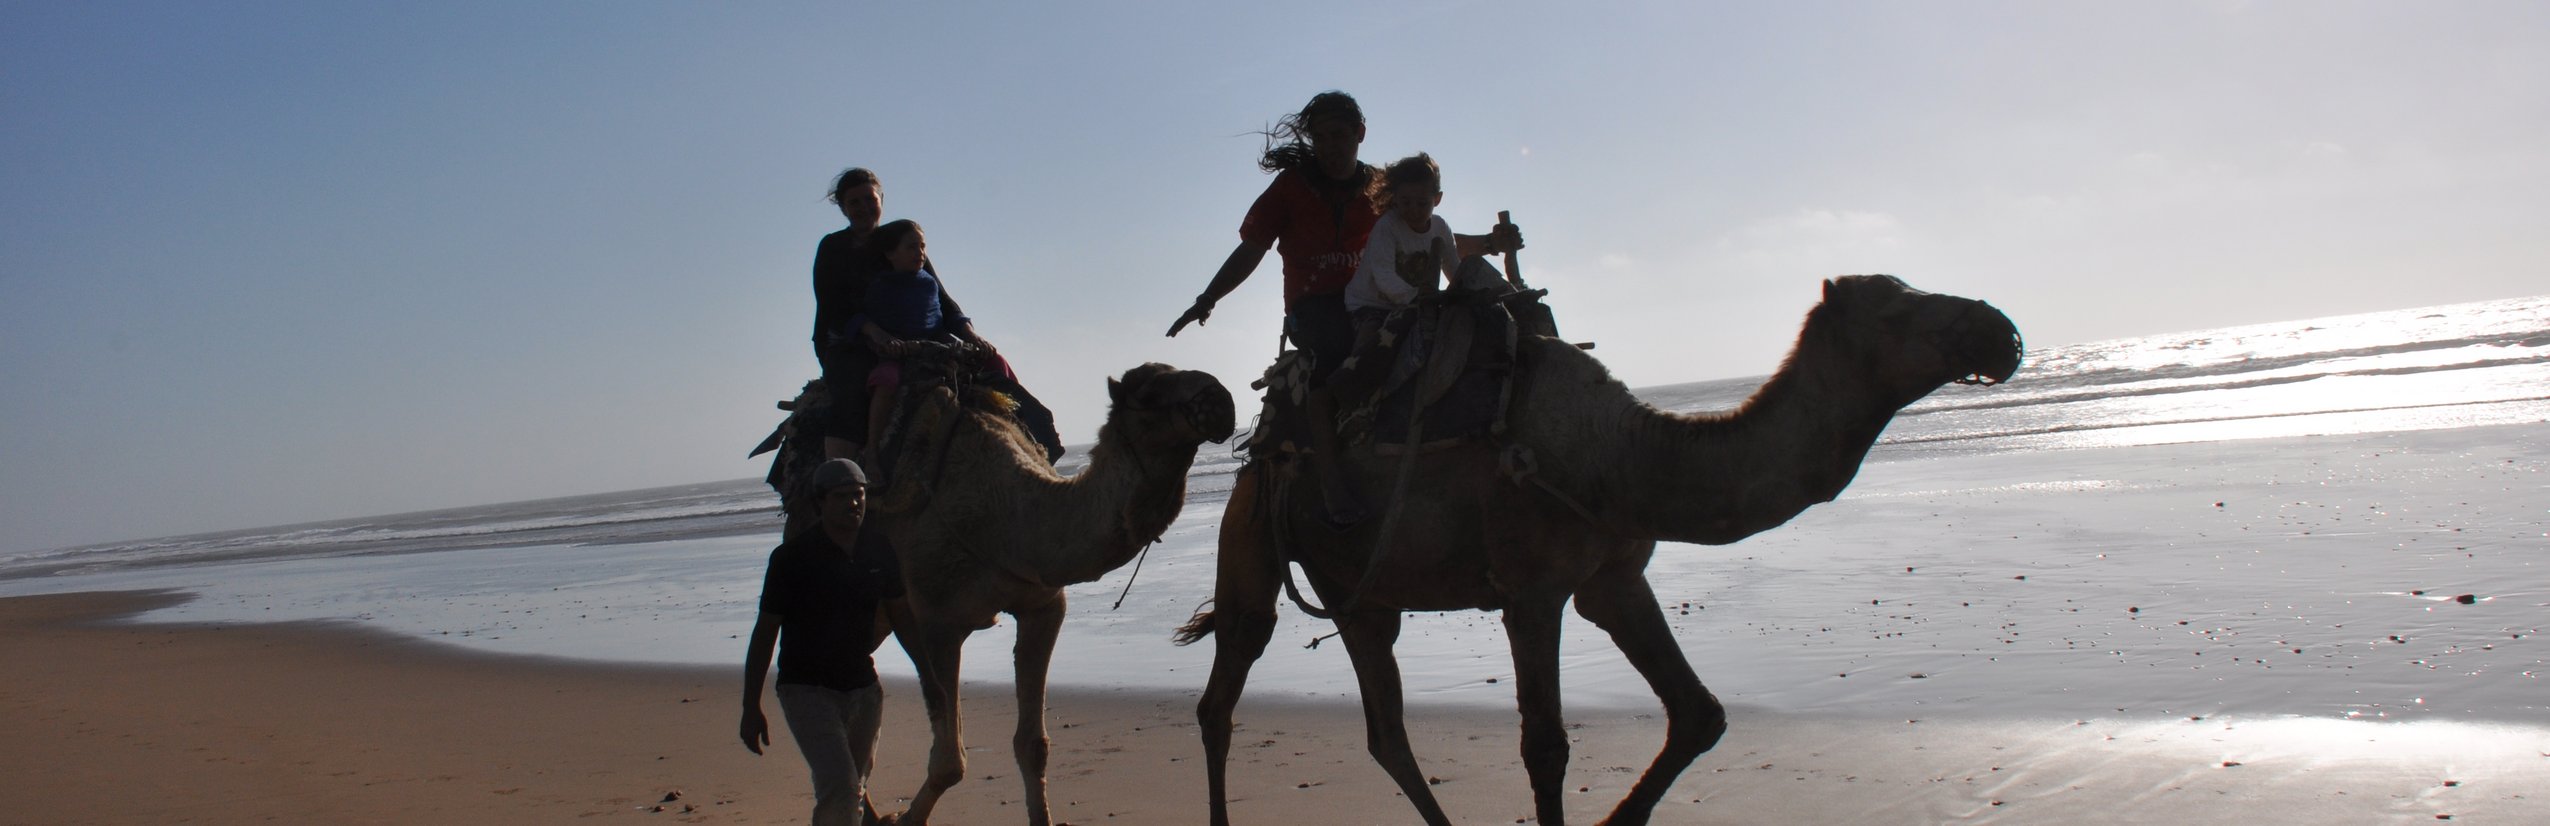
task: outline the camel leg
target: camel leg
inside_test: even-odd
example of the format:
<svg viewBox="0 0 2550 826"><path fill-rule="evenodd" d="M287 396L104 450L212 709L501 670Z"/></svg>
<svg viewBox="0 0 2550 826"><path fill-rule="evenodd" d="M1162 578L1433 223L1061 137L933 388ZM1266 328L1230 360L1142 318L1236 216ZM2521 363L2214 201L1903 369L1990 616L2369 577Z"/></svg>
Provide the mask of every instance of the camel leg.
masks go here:
<svg viewBox="0 0 2550 826"><path fill-rule="evenodd" d="M960 673L962 646L972 629L961 626L921 621L908 630L897 628L897 634L918 669L933 736L928 773L905 813L896 821L899 826L925 826L939 796L963 779L966 767L963 750Z"/></svg>
<svg viewBox="0 0 2550 826"><path fill-rule="evenodd" d="M1560 629L1564 605L1564 598L1521 600L1503 610L1503 618L1515 667L1518 708L1522 716L1521 753L1534 799L1538 822L1547 826L1563 826L1565 821L1563 785L1570 749L1565 732L1559 678Z"/></svg>
<svg viewBox="0 0 2550 826"><path fill-rule="evenodd" d="M1392 649L1400 630L1402 617L1398 610L1365 610L1342 617L1338 627L1356 673L1365 712L1369 753L1396 783L1429 826L1449 826L1449 820L1437 802L1413 754L1405 726L1401 678Z"/></svg>
<svg viewBox="0 0 2550 826"><path fill-rule="evenodd" d="M1258 507L1259 485L1264 483L1263 472L1252 465L1236 477L1220 532L1212 631L1216 646L1209 682L1197 707L1197 719L1205 748L1211 825L1229 826L1226 778L1234 709L1242 694L1253 663L1261 657L1275 627L1280 572Z"/></svg>
<svg viewBox="0 0 2550 826"><path fill-rule="evenodd" d="M1727 730L1725 710L1694 673L1673 636L1659 604L1639 566L1615 565L1602 569L1576 591L1577 612L1607 632L1625 657L1647 680L1667 711L1668 727L1663 748L1632 789L1603 822L1608 826L1637 826L1648 823L1652 811L1678 776L1702 753L1713 747Z"/></svg>
<svg viewBox="0 0 2550 826"><path fill-rule="evenodd" d="M1018 623L1014 657L1016 671L1017 723L1012 745L1024 788L1024 802L1031 826L1050 826L1050 817L1046 778L1049 746L1045 725L1046 686L1051 658L1066 611L1063 591L1055 590L1050 601L1032 607L1010 612Z"/></svg>

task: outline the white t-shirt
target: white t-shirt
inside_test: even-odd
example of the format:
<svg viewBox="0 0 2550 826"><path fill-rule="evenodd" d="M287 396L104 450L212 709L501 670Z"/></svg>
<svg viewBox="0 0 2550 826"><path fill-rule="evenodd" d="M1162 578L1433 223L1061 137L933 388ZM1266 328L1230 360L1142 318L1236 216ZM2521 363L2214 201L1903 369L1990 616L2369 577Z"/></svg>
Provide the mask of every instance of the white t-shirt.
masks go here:
<svg viewBox="0 0 2550 826"><path fill-rule="evenodd" d="M1410 305L1419 294L1423 285L1437 284L1437 272L1448 278L1458 267L1458 253L1452 233L1440 215L1432 216L1429 228L1421 232L1409 229L1404 218L1386 211L1371 231L1360 265L1344 293L1345 304L1350 311L1369 308L1394 309Z"/></svg>

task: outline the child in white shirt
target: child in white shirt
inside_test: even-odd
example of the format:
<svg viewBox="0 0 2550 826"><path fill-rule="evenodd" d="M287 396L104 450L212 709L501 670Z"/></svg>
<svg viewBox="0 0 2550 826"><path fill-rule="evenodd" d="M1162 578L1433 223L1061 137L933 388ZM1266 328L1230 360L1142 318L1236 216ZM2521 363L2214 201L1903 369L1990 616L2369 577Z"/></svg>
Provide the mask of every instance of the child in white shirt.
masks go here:
<svg viewBox="0 0 2550 826"><path fill-rule="evenodd" d="M1359 267L1345 291L1345 304L1356 319L1359 336L1391 311L1407 307L1421 294L1436 290L1438 273L1448 279L1455 271L1460 260L1454 236L1445 221L1433 213L1442 200L1439 168L1429 155L1422 153L1392 163L1383 174L1384 212L1369 235Z"/></svg>
<svg viewBox="0 0 2550 826"><path fill-rule="evenodd" d="M1378 192L1383 212L1370 234L1358 269L1343 294L1357 334L1351 357L1328 382L1337 402L1348 407L1361 404L1387 375L1386 359L1374 354L1384 322L1393 313L1410 306L1421 296L1451 282L1460 266L1457 242L1446 222L1433 211L1441 203L1440 169L1429 155L1422 153L1393 162L1383 173L1383 188Z"/></svg>

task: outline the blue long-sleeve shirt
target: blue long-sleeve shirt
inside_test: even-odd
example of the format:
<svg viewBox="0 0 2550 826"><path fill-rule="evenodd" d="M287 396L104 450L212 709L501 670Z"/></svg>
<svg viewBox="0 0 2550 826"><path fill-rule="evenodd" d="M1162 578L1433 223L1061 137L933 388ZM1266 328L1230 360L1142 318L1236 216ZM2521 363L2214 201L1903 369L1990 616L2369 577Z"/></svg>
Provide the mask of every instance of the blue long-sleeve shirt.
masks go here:
<svg viewBox="0 0 2550 826"><path fill-rule="evenodd" d="M852 329L858 329L865 323L871 322L898 338L925 338L960 331L970 319L948 310L941 300L942 291L935 275L926 269L910 272L879 271L869 277L862 311L853 322Z"/></svg>

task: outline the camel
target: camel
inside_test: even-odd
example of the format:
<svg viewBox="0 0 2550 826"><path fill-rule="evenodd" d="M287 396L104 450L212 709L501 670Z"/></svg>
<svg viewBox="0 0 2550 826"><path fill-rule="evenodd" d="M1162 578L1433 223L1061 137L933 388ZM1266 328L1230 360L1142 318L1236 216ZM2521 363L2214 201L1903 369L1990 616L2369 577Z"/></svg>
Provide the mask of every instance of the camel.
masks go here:
<svg viewBox="0 0 2550 826"><path fill-rule="evenodd" d="M1811 506L1837 497L1895 412L1950 381L1997 383L2016 371L2021 355L2016 329L2004 315L1981 301L1914 290L1890 275L1831 278L1779 372L1733 412L1684 415L1661 412L1639 401L1586 352L1552 337L1526 336L1519 348L1508 428L1501 437L1420 455L1401 472L1403 457L1350 453L1362 491L1414 491L1399 500L1375 499L1376 513L1400 512L1340 530L1323 521L1318 478L1280 457L1260 457L1241 469L1222 524L1214 602L1180 630L1180 643L1215 637L1215 661L1197 712L1205 746L1211 824L1228 826L1226 775L1235 705L1275 626L1276 601L1298 563L1324 609L1333 616L1361 689L1369 751L1429 825L1448 822L1409 746L1393 646L1405 611L1498 610L1509 636L1521 717L1521 750L1540 824L1563 825L1562 787L1569 749L1561 715L1558 657L1562 611L1572 596L1578 613L1604 630L1657 694L1670 720L1661 751L1604 823L1643 824L1673 781L1726 731L1726 714L1683 657L1643 572L1659 540L1723 546L1779 525ZM1377 550L1375 535L1394 519L1401 527Z"/></svg>
<svg viewBox="0 0 2550 826"><path fill-rule="evenodd" d="M1045 684L1051 655L1065 614L1064 586L1096 580L1128 562L1162 535L1183 508L1188 471L1202 443L1227 440L1236 426L1231 394L1211 375L1155 363L1136 367L1109 382L1111 408L1084 470L1068 479L1055 474L1040 448L1014 421L991 413L957 409L952 393L936 388L911 417L914 448L869 515L898 550L908 597L888 611L893 632L917 667L934 737L925 783L896 822L905 826L925 825L939 797L965 776L959 679L962 645L972 632L991 627L1000 612L1015 619L1018 723L1012 742L1025 790L1025 808L1032 826L1050 824L1045 775L1048 750L1044 721ZM937 456L933 483L916 457ZM907 500L915 485L929 485L926 503Z"/></svg>

